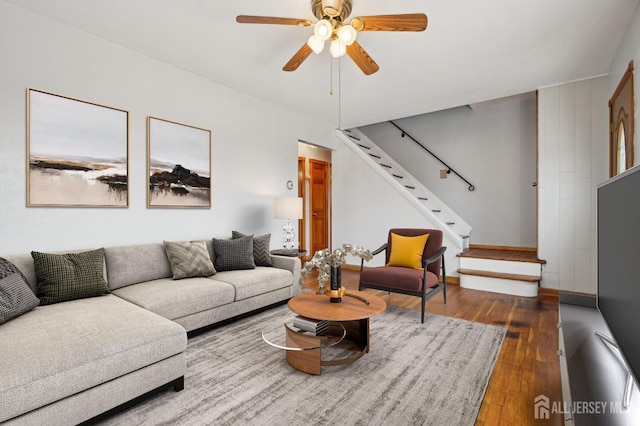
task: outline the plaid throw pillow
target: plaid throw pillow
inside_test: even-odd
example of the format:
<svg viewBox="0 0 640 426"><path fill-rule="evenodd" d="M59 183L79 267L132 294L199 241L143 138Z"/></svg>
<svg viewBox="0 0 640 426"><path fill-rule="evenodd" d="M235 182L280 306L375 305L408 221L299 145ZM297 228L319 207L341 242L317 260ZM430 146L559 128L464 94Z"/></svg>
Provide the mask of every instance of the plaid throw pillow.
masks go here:
<svg viewBox="0 0 640 426"><path fill-rule="evenodd" d="M71 300L97 296L109 293L109 289L104 277L104 249L100 249L86 252L65 254L59 255L32 251L31 253L34 263L38 286L38 295L41 306Z"/></svg>
<svg viewBox="0 0 640 426"><path fill-rule="evenodd" d="M249 236L233 239L213 239L213 243L215 255L214 266L217 271L251 269L255 269L255 265L253 253L253 237Z"/></svg>
<svg viewBox="0 0 640 426"><path fill-rule="evenodd" d="M204 241L190 242L174 242L164 241L165 249L170 262L174 280L190 277L207 277L216 273L205 242Z"/></svg>
<svg viewBox="0 0 640 426"><path fill-rule="evenodd" d="M22 274L14 264L3 258L0 258L0 324L21 315L38 306L40 302L31 289Z"/></svg>
<svg viewBox="0 0 640 426"><path fill-rule="evenodd" d="M270 234L264 234L266 235L253 236L253 249L254 261L256 266L273 266L269 250L270 248ZM235 239L248 236L238 231L232 231L232 238Z"/></svg>

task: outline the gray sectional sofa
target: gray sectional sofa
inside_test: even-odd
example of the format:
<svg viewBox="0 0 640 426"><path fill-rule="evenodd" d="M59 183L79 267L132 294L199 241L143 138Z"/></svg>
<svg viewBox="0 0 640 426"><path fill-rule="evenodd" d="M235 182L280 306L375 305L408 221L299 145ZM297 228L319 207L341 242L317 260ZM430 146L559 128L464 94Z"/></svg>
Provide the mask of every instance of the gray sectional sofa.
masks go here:
<svg viewBox="0 0 640 426"><path fill-rule="evenodd" d="M194 277L172 280L172 269L163 243L104 248L105 277L111 293L102 296L77 299L37 307L0 325L0 423L64 425L81 423L160 387L172 386L177 390L183 389L186 366L184 351L187 343L187 333L288 299L299 292L300 261L294 257L271 256L272 267L257 266L253 269L225 270L208 277ZM36 274L31 254L3 256L20 269L33 291L37 294ZM212 241L206 242L210 256L214 259Z"/></svg>

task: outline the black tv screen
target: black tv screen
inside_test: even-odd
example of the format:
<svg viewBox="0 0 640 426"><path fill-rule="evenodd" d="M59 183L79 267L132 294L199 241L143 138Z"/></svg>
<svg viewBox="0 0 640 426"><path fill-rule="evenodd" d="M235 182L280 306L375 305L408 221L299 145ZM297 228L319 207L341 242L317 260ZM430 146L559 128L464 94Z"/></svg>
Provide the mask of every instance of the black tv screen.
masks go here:
<svg viewBox="0 0 640 426"><path fill-rule="evenodd" d="M640 371L640 332L638 328L640 321L640 166L636 166L598 186L597 193L597 257L598 261L597 298L598 308L605 320L628 366L638 382Z"/></svg>

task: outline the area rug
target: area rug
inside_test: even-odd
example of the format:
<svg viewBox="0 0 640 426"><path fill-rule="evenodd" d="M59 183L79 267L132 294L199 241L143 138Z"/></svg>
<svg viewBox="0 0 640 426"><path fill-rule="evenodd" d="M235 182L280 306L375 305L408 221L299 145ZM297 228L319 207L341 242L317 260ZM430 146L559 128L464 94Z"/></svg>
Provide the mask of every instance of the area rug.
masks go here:
<svg viewBox="0 0 640 426"><path fill-rule="evenodd" d="M420 324L420 312L389 306L385 312L371 319L371 351L350 365L323 367L321 376L313 376L294 369L285 361L285 352L263 343L260 332L266 327L276 326L294 315L284 305L204 333L189 339L186 354L188 364L184 391L166 390L102 423L110 425L309 425L473 425L479 409L505 334L504 328L427 313L424 324Z"/></svg>

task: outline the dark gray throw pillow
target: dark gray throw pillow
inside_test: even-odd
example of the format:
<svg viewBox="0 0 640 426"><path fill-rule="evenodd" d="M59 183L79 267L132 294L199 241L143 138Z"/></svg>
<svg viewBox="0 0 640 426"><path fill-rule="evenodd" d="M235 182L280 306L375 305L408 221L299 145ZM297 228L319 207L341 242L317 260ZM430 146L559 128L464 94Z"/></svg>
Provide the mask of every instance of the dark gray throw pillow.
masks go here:
<svg viewBox="0 0 640 426"><path fill-rule="evenodd" d="M108 285L104 278L104 250L101 248L96 250L79 253L59 254L44 253L33 251L31 253L34 263L38 286L38 294L41 306L71 300L97 296L109 293Z"/></svg>
<svg viewBox="0 0 640 426"><path fill-rule="evenodd" d="M264 234L266 235L253 236L253 249L254 261L256 266L273 266L269 250L270 248L270 234ZM232 238L235 239L248 236L247 234L244 234L238 231L232 231Z"/></svg>
<svg viewBox="0 0 640 426"><path fill-rule="evenodd" d="M216 271L236 270L247 269L255 269L255 265L253 253L253 236L247 236L235 239L213 239L214 255L214 266Z"/></svg>
<svg viewBox="0 0 640 426"><path fill-rule="evenodd" d="M15 265L4 258L0 258L0 324L4 323L29 311L39 305L40 301L32 291L23 275Z"/></svg>

